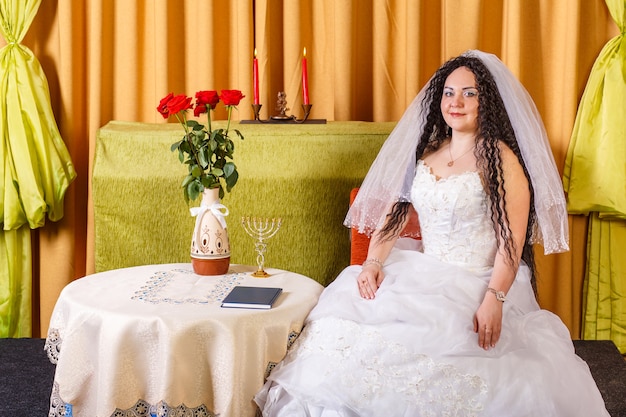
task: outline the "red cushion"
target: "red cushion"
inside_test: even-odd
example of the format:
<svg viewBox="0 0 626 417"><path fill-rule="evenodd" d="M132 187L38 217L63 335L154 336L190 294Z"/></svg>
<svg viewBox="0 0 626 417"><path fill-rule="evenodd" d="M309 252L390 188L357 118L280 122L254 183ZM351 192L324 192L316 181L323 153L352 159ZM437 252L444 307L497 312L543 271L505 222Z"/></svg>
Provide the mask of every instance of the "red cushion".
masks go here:
<svg viewBox="0 0 626 417"><path fill-rule="evenodd" d="M350 265L361 265L367 257L367 255L370 239L367 235L359 233L357 229L352 228L350 229L351 235L351 248ZM404 236L409 236L419 240L419 222L417 214L411 205L409 213L409 221L401 235ZM353 202L358 192L359 188L353 188L350 193L350 205Z"/></svg>

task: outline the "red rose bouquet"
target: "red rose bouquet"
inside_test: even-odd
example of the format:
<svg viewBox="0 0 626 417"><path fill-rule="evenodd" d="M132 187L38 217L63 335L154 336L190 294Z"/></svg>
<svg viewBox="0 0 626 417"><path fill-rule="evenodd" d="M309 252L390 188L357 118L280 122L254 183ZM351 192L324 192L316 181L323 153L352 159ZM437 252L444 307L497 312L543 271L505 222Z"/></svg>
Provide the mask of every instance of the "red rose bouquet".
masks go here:
<svg viewBox="0 0 626 417"><path fill-rule="evenodd" d="M222 90L220 95L215 91L198 91L195 95L195 105L191 97L170 93L160 101L157 110L164 118L174 115L184 128L185 134L181 140L171 145L171 152L178 151L180 162L188 165L188 174L182 184L185 199L187 202L196 200L205 188L219 188L219 195L220 199L224 197L225 191L230 192L238 180L238 174L236 166L233 162L234 143L229 136L229 131L232 111L239 103L244 96L239 90ZM228 121L226 129L211 129L211 112L221 100L227 108L228 114ZM192 110L196 118L206 113L208 122L206 127L195 120L187 120L187 110ZM235 128L234 131L242 141L244 136Z"/></svg>

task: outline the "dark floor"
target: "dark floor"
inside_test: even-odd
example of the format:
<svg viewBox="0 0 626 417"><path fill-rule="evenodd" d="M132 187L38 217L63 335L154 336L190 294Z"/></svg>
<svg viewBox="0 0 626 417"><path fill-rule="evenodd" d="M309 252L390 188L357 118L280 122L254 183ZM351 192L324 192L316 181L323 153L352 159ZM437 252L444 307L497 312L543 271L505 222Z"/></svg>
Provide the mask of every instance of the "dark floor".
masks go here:
<svg viewBox="0 0 626 417"><path fill-rule="evenodd" d="M626 417L626 361L612 341L595 341L587 340L585 341L574 341L576 352L580 357L586 361L601 393L605 401L606 407L612 417Z"/></svg>
<svg viewBox="0 0 626 417"><path fill-rule="evenodd" d="M0 417L44 417L48 415L49 401L53 380L55 367L48 359L43 349L45 339L0 339ZM626 362L615 346L612 341L574 341L577 354L587 362L605 401L608 410L612 417L626 417Z"/></svg>
<svg viewBox="0 0 626 417"><path fill-rule="evenodd" d="M44 417L48 415L49 404L54 375L55 367L49 360L43 348L45 339L0 339L0 417Z"/></svg>

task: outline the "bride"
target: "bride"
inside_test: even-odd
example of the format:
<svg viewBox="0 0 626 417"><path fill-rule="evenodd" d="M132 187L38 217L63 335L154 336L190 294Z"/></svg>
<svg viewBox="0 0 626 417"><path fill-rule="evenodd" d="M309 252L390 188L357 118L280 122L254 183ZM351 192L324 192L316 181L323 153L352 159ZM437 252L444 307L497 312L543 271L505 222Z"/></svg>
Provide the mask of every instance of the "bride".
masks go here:
<svg viewBox="0 0 626 417"><path fill-rule="evenodd" d="M568 251L568 228L564 194L541 120L529 94L496 56L478 51L470 51L443 64L415 99L382 148L347 215L345 224L372 236L367 259L362 266L348 266L325 290L306 321L302 333L281 363L273 371L255 399L264 416L408 416L609 416L587 365L575 354L568 330L556 315L539 308L535 296L535 273L532 244L541 243L546 253ZM423 249L407 248L404 230L413 209L418 213Z"/></svg>

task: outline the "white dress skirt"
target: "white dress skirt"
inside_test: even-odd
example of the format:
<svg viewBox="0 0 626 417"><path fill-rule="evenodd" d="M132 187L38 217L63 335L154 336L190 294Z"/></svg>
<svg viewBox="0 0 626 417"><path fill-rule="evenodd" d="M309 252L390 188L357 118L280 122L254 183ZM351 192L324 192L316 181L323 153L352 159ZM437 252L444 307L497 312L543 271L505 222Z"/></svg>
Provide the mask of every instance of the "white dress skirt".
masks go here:
<svg viewBox="0 0 626 417"><path fill-rule="evenodd" d="M477 173L471 172L438 180L421 160L418 164L412 191L412 200L420 218L423 252L394 248L384 265L385 278L372 301L360 297L356 282L361 266L349 266L325 290L307 319L303 331L282 362L274 368L265 385L255 398L264 416L418 417L422 416L595 417L609 416L587 364L575 354L569 331L557 316L538 307L531 285L529 269L522 265L504 303L501 338L494 349L480 349L473 327L473 317L484 297L496 252L495 237L488 213L486 196Z"/></svg>

